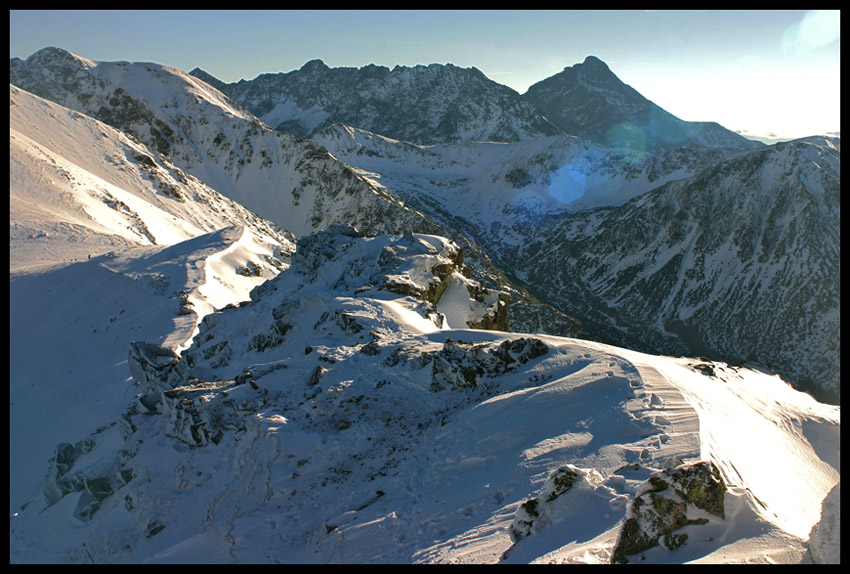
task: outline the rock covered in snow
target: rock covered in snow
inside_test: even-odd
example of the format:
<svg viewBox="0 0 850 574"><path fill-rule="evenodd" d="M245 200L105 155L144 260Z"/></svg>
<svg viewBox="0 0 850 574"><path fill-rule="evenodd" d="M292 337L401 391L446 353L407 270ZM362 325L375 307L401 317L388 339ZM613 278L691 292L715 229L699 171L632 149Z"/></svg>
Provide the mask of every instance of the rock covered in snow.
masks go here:
<svg viewBox="0 0 850 574"><path fill-rule="evenodd" d="M627 563L629 557L661 544L669 550L674 550L686 543L689 535L677 531L686 526L705 524L710 520L702 515L691 519L688 507L693 506L721 519L725 518L724 501L726 486L716 467L710 462L698 462L678 466L650 477L647 481L647 488L632 501L629 513L612 556L612 563Z"/></svg>

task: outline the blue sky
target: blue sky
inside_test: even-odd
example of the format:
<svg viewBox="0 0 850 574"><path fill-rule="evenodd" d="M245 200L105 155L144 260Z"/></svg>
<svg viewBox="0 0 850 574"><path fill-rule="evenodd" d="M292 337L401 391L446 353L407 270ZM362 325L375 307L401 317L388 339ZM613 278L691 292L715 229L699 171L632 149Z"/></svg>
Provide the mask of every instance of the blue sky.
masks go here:
<svg viewBox="0 0 850 574"><path fill-rule="evenodd" d="M25 58L45 46L57 46L96 61L154 61L188 71L197 66L227 82L253 78L262 73L292 71L312 59L322 59L328 66L403 65L450 63L463 67L476 67L492 79L524 94L529 86L583 60L591 53L606 62L618 77L657 104L684 120L715 120L730 129L797 137L840 130L840 16L838 12L778 11L503 11L130 11L11 11L10 16L10 57Z"/></svg>

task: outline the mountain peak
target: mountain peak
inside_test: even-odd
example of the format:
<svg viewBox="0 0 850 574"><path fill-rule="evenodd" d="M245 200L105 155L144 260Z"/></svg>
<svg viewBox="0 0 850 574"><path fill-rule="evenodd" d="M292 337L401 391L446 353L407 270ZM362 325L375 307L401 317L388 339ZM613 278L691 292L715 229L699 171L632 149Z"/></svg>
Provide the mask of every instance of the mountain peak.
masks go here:
<svg viewBox="0 0 850 574"><path fill-rule="evenodd" d="M677 118L650 101L615 75L604 61L593 55L588 55L585 60L531 86L523 98L543 112L545 116L567 133L608 146L629 148L641 151L650 151L660 148L678 147L692 145L749 149L755 147L752 142L715 124L711 125L705 122L687 122Z"/></svg>
<svg viewBox="0 0 850 574"><path fill-rule="evenodd" d="M606 71L610 72L610 69L606 63L597 57L592 55L588 55L580 66L593 70Z"/></svg>
<svg viewBox="0 0 850 574"><path fill-rule="evenodd" d="M300 70L304 72L313 72L324 71L330 69L321 59L314 59L305 63Z"/></svg>
<svg viewBox="0 0 850 574"><path fill-rule="evenodd" d="M42 64L48 62L54 62L79 66L85 69L96 66L96 62L84 57L78 56L64 49L56 47L45 47L29 56L25 61L31 63Z"/></svg>
<svg viewBox="0 0 850 574"><path fill-rule="evenodd" d="M189 72L189 75L197 78L219 90L227 84L199 67L195 67L194 69Z"/></svg>

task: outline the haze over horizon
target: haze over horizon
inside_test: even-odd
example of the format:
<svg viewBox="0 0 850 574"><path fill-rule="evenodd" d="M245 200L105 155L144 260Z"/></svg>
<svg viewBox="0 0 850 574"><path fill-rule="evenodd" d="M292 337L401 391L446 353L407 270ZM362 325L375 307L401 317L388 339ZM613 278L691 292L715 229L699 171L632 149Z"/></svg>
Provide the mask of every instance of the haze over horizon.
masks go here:
<svg viewBox="0 0 850 574"><path fill-rule="evenodd" d="M253 78L260 74L291 71L316 58L333 67L361 67L371 63L388 67L451 63L461 67L476 67L493 80L524 94L528 87L594 55L607 63L616 76L646 97L684 121L715 121L729 129L757 136L771 134L789 139L840 131L840 13L836 11L500 11L389 11L385 10L337 11L186 11L39 11L11 10L10 15L10 56L24 59L43 47L54 46L97 61L150 61L188 71L198 66L226 83Z"/></svg>

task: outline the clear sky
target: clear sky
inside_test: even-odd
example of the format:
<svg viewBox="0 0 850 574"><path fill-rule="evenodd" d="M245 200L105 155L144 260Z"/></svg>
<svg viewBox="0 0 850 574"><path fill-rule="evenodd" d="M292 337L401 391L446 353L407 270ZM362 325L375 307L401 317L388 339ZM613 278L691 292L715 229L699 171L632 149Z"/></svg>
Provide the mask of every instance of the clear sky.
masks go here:
<svg viewBox="0 0 850 574"><path fill-rule="evenodd" d="M318 57L331 67L374 64L387 66L444 63L477 68L493 80L524 93L529 86L593 55L603 60L620 79L666 110L685 120L716 121L730 129L795 137L840 131L840 15L838 11L584 11L414 11L212 11L50 11L10 10L10 57L25 58L43 47L54 46L97 61L151 61L188 71L197 66L228 83L270 72L289 72Z"/></svg>

